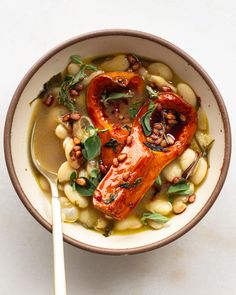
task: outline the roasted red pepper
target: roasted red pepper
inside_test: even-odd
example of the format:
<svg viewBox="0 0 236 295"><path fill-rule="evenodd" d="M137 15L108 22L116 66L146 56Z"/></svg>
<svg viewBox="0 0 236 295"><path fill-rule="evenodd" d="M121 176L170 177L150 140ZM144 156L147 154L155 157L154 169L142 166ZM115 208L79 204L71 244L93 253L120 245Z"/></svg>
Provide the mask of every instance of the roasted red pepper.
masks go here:
<svg viewBox="0 0 236 295"><path fill-rule="evenodd" d="M140 76L132 72L112 72L108 73L102 74L93 79L90 84L88 88L87 95L87 107L89 115L93 122L96 128L103 129L107 129L109 130L103 133L99 133L102 143L102 159L104 164L109 167L112 163L113 158L124 148L125 140L129 134L128 130L124 128L124 124L116 124L111 122L108 117L104 116L104 106L101 101L102 94L105 92L111 92L132 91L136 97L142 94L144 87L144 82ZM118 142L117 146L113 149L105 145L113 139Z"/></svg>
<svg viewBox="0 0 236 295"><path fill-rule="evenodd" d="M167 92L159 94L159 98L154 101L155 105L159 104L162 108L172 110L179 114L184 115L186 119L185 123L181 125L173 145L166 148L162 151L154 151L145 145L146 140L141 123L141 119L148 109L149 104L146 104L141 108L134 121L131 133L133 139L131 145L126 145L123 149L121 153L128 157L116 167L112 166L108 172L99 184L94 194L93 201L95 207L115 219L120 220L126 217L142 198L147 191L152 185L157 177L166 165L168 164L185 150L189 145L196 130L197 122L197 118L195 109L176 94ZM123 181L123 174L128 171L130 175L127 181Z"/></svg>

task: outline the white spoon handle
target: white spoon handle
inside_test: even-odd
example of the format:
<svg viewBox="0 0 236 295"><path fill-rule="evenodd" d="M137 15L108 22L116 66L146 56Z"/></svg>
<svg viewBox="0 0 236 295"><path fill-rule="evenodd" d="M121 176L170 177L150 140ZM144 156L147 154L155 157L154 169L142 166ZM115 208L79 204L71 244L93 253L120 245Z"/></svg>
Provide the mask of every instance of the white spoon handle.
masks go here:
<svg viewBox="0 0 236 295"><path fill-rule="evenodd" d="M58 194L57 186L55 184L51 184L52 200L52 214L53 236L53 242L54 264L54 294L57 295L66 295L66 284L65 271L64 254L63 241L62 226L61 209L60 202Z"/></svg>

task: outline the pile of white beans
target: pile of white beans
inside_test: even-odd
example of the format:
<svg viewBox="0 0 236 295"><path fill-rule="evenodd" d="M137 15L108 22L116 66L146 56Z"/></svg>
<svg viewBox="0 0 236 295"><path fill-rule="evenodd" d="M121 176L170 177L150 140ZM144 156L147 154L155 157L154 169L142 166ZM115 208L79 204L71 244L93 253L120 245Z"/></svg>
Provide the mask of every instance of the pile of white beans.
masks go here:
<svg viewBox="0 0 236 295"><path fill-rule="evenodd" d="M73 139L70 137L66 127L60 122L55 129L55 134L62 142L65 153L66 160L60 167L58 171L58 179L59 183L58 187L61 192L61 200L63 220L66 222L79 222L87 228L92 228L98 231L104 231L110 221L109 217L104 216L94 208L90 198L83 196L71 187L70 183L70 177L72 172L77 171L79 177L85 177L89 178L92 170L98 167L98 160L89 161L81 167L76 160L71 160L70 153L74 146ZM181 96L195 108L197 105L197 98L195 92L188 84L181 82L176 85L172 82L174 75L173 71L166 64L159 62L150 63L147 68L141 66L138 71L145 81L154 83L159 88L166 86ZM169 216L174 213L179 215L186 209L188 201L188 197L184 196L176 196L171 204L162 191L153 198L148 200L144 205L144 210L154 213L158 213L164 216ZM196 158L197 154L194 148L188 148L184 153L169 164L162 172L162 178L171 183L175 177L181 177L183 172L191 165ZM105 72L120 71L127 71L130 66L129 62L125 54L120 54L100 64L99 69L83 80L82 84L85 88L95 76ZM206 114L201 106L198 110L198 128L196 134L198 141L201 145L206 146L213 140L208 133L208 123ZM208 166L207 159L201 156L189 180L190 189L194 192L194 187L202 183L207 174ZM140 219L136 214L131 214L125 220L114 222L114 230L119 231L132 230L142 228L143 224ZM82 121L90 120L85 116L74 124L73 129L73 135L83 141L90 135L84 131ZM67 68L68 74L73 75L78 73L80 66L71 62ZM147 220L149 226L154 229L159 229L165 225L152 220ZM43 190L49 191L49 186L45 179L40 176L39 183ZM92 126L91 120L86 123Z"/></svg>

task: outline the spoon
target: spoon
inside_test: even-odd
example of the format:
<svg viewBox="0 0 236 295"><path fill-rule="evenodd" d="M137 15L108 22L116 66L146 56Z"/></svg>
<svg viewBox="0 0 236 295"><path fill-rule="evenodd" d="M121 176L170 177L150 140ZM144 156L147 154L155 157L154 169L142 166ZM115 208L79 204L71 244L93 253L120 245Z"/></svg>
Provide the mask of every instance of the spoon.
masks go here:
<svg viewBox="0 0 236 295"><path fill-rule="evenodd" d="M65 270L64 255L63 240L61 216L61 207L60 202L57 185L57 171L54 172L55 168L50 169L50 171L44 167L40 161L40 153L35 154L34 141L36 123L35 123L32 130L31 141L31 145L30 147L32 160L34 165L39 172L46 178L50 185L51 191L51 197L52 219L52 225L53 245L54 267L54 295L66 295L66 287Z"/></svg>

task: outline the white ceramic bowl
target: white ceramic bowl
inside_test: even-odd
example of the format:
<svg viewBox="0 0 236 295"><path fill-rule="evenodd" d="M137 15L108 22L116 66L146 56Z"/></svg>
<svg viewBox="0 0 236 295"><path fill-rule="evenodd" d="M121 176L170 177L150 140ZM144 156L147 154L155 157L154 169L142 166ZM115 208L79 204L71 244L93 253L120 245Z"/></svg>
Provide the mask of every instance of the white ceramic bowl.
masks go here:
<svg viewBox="0 0 236 295"><path fill-rule="evenodd" d="M29 103L38 93L45 81L65 68L69 55L78 54L83 57L122 52L129 52L144 56L167 63L180 77L191 85L202 99L202 103L209 119L210 134L216 139L210 155L210 166L206 181L199 189L196 202L192 205L183 214L173 217L162 230L156 231L149 230L131 235L115 235L107 238L100 234L86 229L78 224L63 224L64 239L71 244L87 250L105 254L134 254L158 248L178 238L194 226L206 213L212 205L220 192L226 176L230 160L231 142L230 127L227 112L221 96L213 82L202 68L189 56L180 49L168 42L155 36L141 32L126 30L107 30L91 33L80 36L61 44L41 58L29 71L19 85L14 95L7 114L5 129L5 156L10 176L17 193L28 210L46 229L51 230L51 222L50 203L38 185L32 173L28 149L29 126L32 110Z"/></svg>

